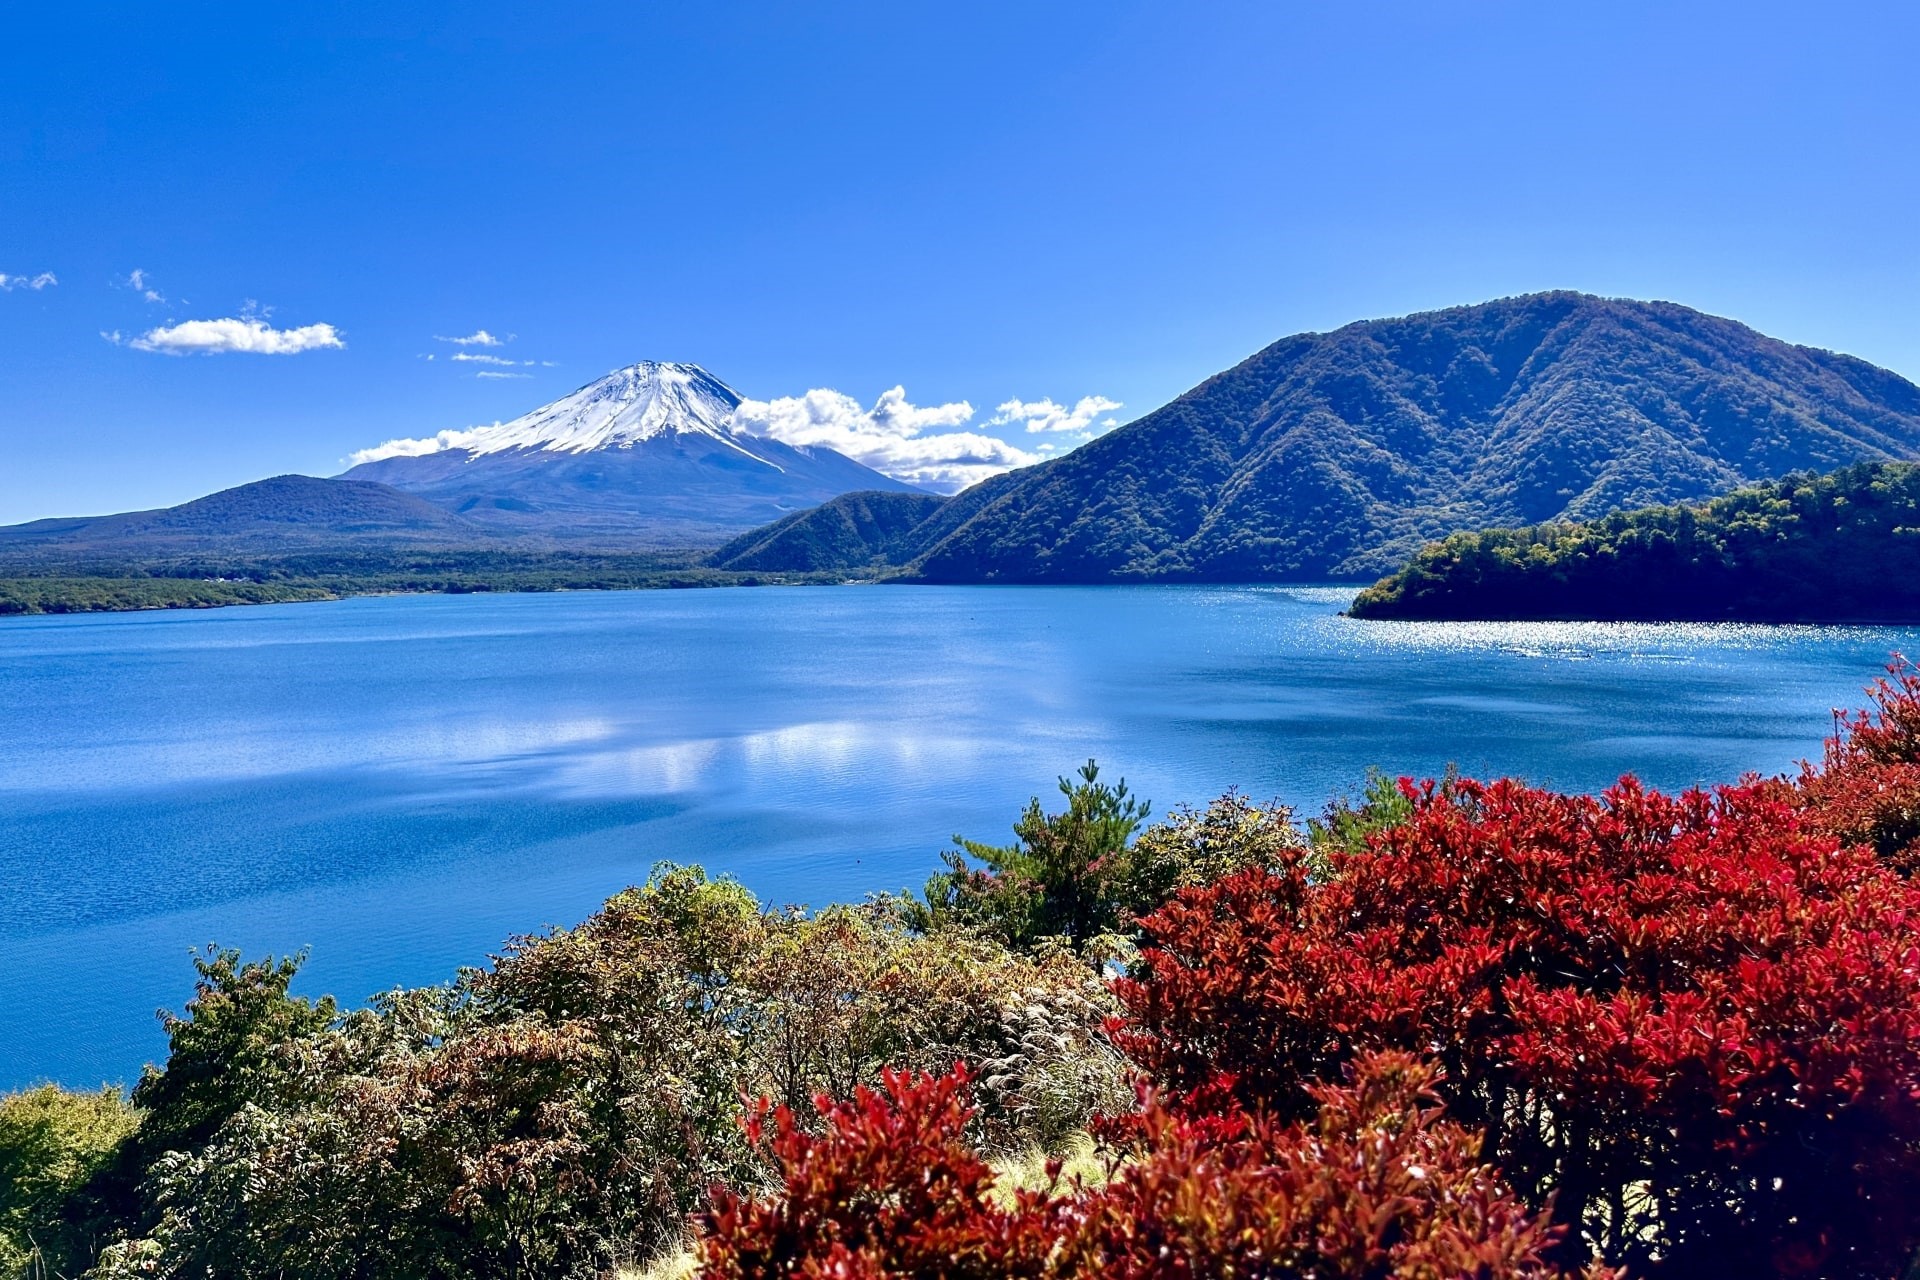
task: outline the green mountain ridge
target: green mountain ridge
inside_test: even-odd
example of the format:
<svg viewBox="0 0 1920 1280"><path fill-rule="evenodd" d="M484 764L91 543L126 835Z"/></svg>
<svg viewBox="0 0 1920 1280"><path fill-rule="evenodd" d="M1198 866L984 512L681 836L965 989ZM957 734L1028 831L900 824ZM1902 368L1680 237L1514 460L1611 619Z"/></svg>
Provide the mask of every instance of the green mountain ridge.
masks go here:
<svg viewBox="0 0 1920 1280"><path fill-rule="evenodd" d="M915 529L852 542L818 537L824 527L861 527L845 497L750 535L757 568L885 569L897 578L946 582L1304 581L1373 579L1396 568L1428 542L1460 530L1592 517L1623 509L1703 499L1760 479L1870 460L1920 459L1920 386L1854 357L1793 345L1680 305L1551 292L1287 337L1155 411L1057 459L988 480L937 506Z"/></svg>
<svg viewBox="0 0 1920 1280"><path fill-rule="evenodd" d="M773 568L782 571L854 570L877 563L883 566L906 545L906 539L948 501L931 494L878 491L863 491L840 496L731 540L707 559L712 568L748 571Z"/></svg>

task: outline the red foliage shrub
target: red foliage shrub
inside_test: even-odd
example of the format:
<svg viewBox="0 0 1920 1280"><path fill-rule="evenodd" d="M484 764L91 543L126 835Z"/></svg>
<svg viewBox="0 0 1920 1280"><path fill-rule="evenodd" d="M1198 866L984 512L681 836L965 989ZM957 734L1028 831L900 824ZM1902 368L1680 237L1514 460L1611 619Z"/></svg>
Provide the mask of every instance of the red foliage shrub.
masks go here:
<svg viewBox="0 0 1920 1280"><path fill-rule="evenodd" d="M1350 1085L1318 1085L1310 1091L1318 1110L1312 1120L1287 1126L1268 1116L1176 1116L1151 1103L1138 1120L1144 1143L1137 1159L1121 1167L1112 1184L1076 1205L1077 1229L1064 1250L1073 1265L1054 1274L1127 1280L1198 1280L1222 1276L1347 1277L1547 1277L1562 1274L1544 1260L1559 1231L1541 1214L1521 1203L1480 1156L1481 1136L1440 1116L1433 1069L1408 1054L1378 1054L1357 1061Z"/></svg>
<svg viewBox="0 0 1920 1280"><path fill-rule="evenodd" d="M1641 1275L1874 1277L1897 1274L1920 1234L1920 892L1861 851L1809 829L1788 788L1758 784L1667 798L1627 779L1599 798L1557 795L1509 781L1404 788L1413 808L1406 822L1373 834L1359 853L1333 853L1330 875L1310 878L1306 861L1188 892L1145 922L1150 946L1119 992L1134 1021L1119 1032L1124 1047L1170 1088L1286 1118L1311 1113L1314 1081L1334 1081L1358 1054L1393 1047L1433 1056L1446 1072L1440 1090L1456 1120L1485 1129L1488 1154L1524 1196L1576 1230L1562 1248L1573 1258L1592 1248Z"/></svg>
<svg viewBox="0 0 1920 1280"><path fill-rule="evenodd" d="M760 1204L722 1195L704 1247L705 1276L745 1280L769 1277L1044 1277L1060 1280L1209 1280L1214 1277L1315 1277L1321 1280L1476 1277L1482 1280L1543 1280L1559 1274L1541 1259L1555 1233L1542 1216L1523 1207L1478 1158L1478 1136L1439 1117L1430 1092L1431 1070L1405 1054L1363 1059L1350 1086L1316 1087L1317 1119L1301 1126L1243 1117L1176 1117L1150 1102L1134 1124L1141 1148L1107 1186L1021 1193L1003 1210L989 1200L990 1171L963 1147L962 1078L888 1077L886 1095L866 1093L849 1105L820 1104L827 1129L813 1138L780 1114L772 1144L784 1178L783 1198Z"/></svg>
<svg viewBox="0 0 1920 1280"><path fill-rule="evenodd" d="M1051 1243L1043 1209L1029 1196L1011 1213L989 1200L994 1173L969 1146L963 1130L972 1110L966 1099L967 1073L959 1069L943 1078L885 1072L883 1093L860 1087L851 1101L835 1103L824 1095L815 1101L823 1122L822 1133L808 1133L785 1106L772 1111L773 1131L768 1135L766 1104L747 1121L750 1138L766 1145L784 1181L783 1194L773 1201L752 1201L724 1188L716 1189L703 1251L703 1276L744 1279L778 1276L841 1280L903 1276L980 1280L1040 1275Z"/></svg>
<svg viewBox="0 0 1920 1280"><path fill-rule="evenodd" d="M1804 767L1798 785L1811 823L1845 842L1864 845L1904 875L1920 869L1920 668L1897 655L1882 678L1867 690L1873 708L1846 715L1836 712L1836 732L1828 741L1821 768Z"/></svg>
<svg viewBox="0 0 1920 1280"><path fill-rule="evenodd" d="M1171 1097L1106 1125L1134 1148L1108 1185L993 1198L991 1171L966 1144L962 1079L887 1076L885 1092L821 1107L824 1131L810 1136L785 1111L754 1121L784 1175L784 1195L762 1203L720 1193L705 1249L709 1276L945 1277L1544 1276L1599 1255L1639 1276L1885 1279L1902 1273L1920 1240L1920 934L1920 713L1920 669L1897 660L1864 713L1842 718L1821 765L1799 777L1665 797L1628 778L1600 797L1564 796L1511 782L1400 785L1406 811L1334 848L1298 848L1178 898L1143 921L1148 946L1116 988L1131 1017L1113 1028L1117 1041Z"/></svg>

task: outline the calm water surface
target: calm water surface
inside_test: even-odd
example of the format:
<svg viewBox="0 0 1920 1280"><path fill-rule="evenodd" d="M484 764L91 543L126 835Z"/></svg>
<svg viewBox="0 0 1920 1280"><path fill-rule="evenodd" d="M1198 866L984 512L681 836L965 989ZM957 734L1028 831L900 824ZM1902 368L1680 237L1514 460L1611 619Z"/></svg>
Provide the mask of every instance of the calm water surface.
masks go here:
<svg viewBox="0 0 1920 1280"><path fill-rule="evenodd" d="M213 940L257 952L312 947L302 986L357 1001L386 986L438 982L516 933L577 920L664 858L733 873L767 899L816 903L922 883L952 833L1000 838L1026 798L1091 755L1163 809L1235 788L1314 811L1377 763L1396 773L1509 772L1567 788L1594 789L1629 768L1663 787L1785 769L1818 749L1833 706L1852 704L1892 650L1920 647L1915 629L1567 624L1388 624L1338 619L1343 589L1137 588L819 588L370 599L215 611L0 621L0 1087L49 1078L76 1085L128 1080L164 1046L152 1012L185 999L189 948Z"/></svg>

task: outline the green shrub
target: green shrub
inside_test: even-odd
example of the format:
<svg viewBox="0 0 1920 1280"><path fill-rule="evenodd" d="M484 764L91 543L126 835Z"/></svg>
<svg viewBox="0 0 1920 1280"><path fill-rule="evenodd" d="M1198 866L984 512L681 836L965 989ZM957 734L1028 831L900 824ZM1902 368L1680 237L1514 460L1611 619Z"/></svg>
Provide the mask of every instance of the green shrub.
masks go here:
<svg viewBox="0 0 1920 1280"><path fill-rule="evenodd" d="M1200 811L1183 808L1141 833L1149 805L1130 796L1124 780L1112 786L1100 782L1097 764L1091 760L1078 772L1078 782L1063 777L1057 783L1068 804L1063 812L1048 814L1036 796L1015 825L1016 843L998 847L955 836L956 849L942 855L948 869L930 878L920 901L906 904L907 919L924 932L958 927L1029 952L1056 942L1097 961L1137 934L1136 921L1165 903L1177 890L1207 884L1246 866L1272 865L1282 851L1301 842L1284 805L1259 806L1232 792Z"/></svg>
<svg viewBox="0 0 1920 1280"><path fill-rule="evenodd" d="M111 1161L138 1124L138 1116L118 1090L108 1087L92 1093L72 1092L49 1085L0 1097L0 1275L9 1278L46 1272L48 1259L87 1253L90 1242L75 1235L74 1225L65 1218L68 1206Z"/></svg>
<svg viewBox="0 0 1920 1280"><path fill-rule="evenodd" d="M1089 967L1070 957L1021 955L978 935L915 932L885 903L808 913L765 909L738 883L666 866L578 927L513 941L490 971L468 971L449 987L395 992L343 1018L326 1005L288 1004L281 966L202 961L202 991L173 1029L174 1059L141 1086L165 1120L142 1127L179 1137L146 1165L133 1232L102 1255L95 1280L198 1276L300 1275L305 1280L512 1276L597 1276L669 1250L715 1184L753 1189L769 1172L738 1126L743 1096L774 1096L814 1115L814 1096L847 1097L894 1065L943 1073L961 1062L991 1063L973 1133L985 1150L1063 1147L1096 1109L1128 1101L1123 1067L1102 1028L1118 1008Z"/></svg>

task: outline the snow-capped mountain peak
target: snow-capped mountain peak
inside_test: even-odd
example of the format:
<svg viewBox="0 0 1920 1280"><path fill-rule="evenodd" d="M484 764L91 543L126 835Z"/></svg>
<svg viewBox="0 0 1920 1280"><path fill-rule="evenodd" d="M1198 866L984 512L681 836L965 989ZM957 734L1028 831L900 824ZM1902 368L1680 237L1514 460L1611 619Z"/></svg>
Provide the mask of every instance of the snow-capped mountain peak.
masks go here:
<svg viewBox="0 0 1920 1280"><path fill-rule="evenodd" d="M628 446L665 435L687 433L711 435L738 446L730 424L741 396L696 364L643 361L614 371L559 399L511 421L459 433L458 447L475 455L520 450L578 453Z"/></svg>
<svg viewBox="0 0 1920 1280"><path fill-rule="evenodd" d="M412 439L395 439L354 455L347 476L411 492L472 521L506 532L613 539L637 537L658 545L713 545L736 533L855 490L913 491L911 487L822 445L797 445L735 427L741 396L698 365L647 361L624 367L511 421Z"/></svg>

